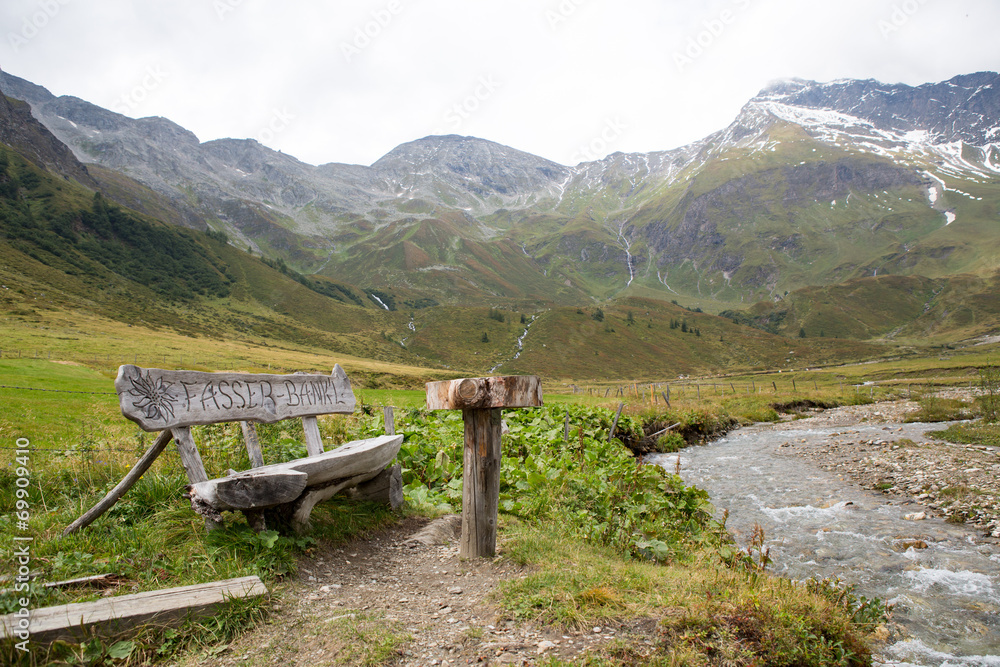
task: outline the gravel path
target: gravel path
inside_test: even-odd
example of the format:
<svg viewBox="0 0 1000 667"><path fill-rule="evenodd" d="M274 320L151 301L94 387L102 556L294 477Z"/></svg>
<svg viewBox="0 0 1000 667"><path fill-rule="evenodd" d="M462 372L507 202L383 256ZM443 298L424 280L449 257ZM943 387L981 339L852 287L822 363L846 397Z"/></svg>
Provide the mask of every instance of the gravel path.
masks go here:
<svg viewBox="0 0 1000 667"><path fill-rule="evenodd" d="M297 578L282 591L283 602L274 607L268 622L213 656L196 656L183 664L204 666L269 665L291 666L389 664L404 666L491 665L533 665L554 655L566 660L638 628L590 628L585 631L568 631L517 624L501 619L491 598L499 582L523 575L523 568L502 559L502 542L498 559L474 561L460 560L457 542L459 519L454 516L433 522L428 529L428 520L410 519L370 537L312 555L300 562ZM386 662L367 663L365 654L358 649L363 634L366 643L377 642L379 635L404 637L388 654Z"/></svg>
<svg viewBox="0 0 1000 667"><path fill-rule="evenodd" d="M834 432L826 442L809 444L791 440L782 445L786 454L813 459L824 469L838 473L867 488L914 501L926 507L925 515L942 516L953 522L970 524L986 536L1000 539L1000 448L949 443L926 436L926 431L943 430L947 425L928 424L919 440L904 436L900 425L909 413L918 411L919 405L908 400L868 405L843 407L822 412L805 419L786 423L798 428L826 428L844 426L843 430ZM850 426L861 424L884 424L882 436L876 439L861 436Z"/></svg>

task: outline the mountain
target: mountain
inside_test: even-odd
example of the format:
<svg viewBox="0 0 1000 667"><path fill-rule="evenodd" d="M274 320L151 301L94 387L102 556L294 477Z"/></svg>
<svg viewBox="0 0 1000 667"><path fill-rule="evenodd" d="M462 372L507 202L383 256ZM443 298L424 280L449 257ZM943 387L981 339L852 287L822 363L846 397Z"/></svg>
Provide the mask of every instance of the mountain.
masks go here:
<svg viewBox="0 0 1000 667"><path fill-rule="evenodd" d="M294 269L362 288L369 307L462 304L572 305L631 294L718 310L777 300L795 290L890 274L941 278L962 273L987 273L997 266L1000 244L996 223L1000 190L1000 74L983 72L919 86L850 80L823 83L796 79L772 83L749 101L729 126L689 146L648 153L616 153L600 160L567 167L487 140L450 135L426 137L397 147L370 166L338 164L309 165L250 140L225 139L201 143L192 133L163 118L131 119L72 97L54 97L45 89L3 72L0 80L4 93L28 101L34 116L74 151L106 193L129 206L189 227L223 231L236 243L285 262Z"/></svg>
<svg viewBox="0 0 1000 667"><path fill-rule="evenodd" d="M75 157L65 144L61 142L43 125L32 116L30 108L25 102L15 99L10 99L0 93L0 142L17 149L39 167L48 168L68 179L72 178L85 185L91 187L96 185L87 170Z"/></svg>
<svg viewBox="0 0 1000 667"><path fill-rule="evenodd" d="M1000 140L1000 96L996 92L997 74L989 71L955 77L946 82L930 83L914 87L899 84L889 85L873 80L843 80L824 84L796 79L778 82L764 89L756 98L761 103L767 102L817 110L831 110L867 121L880 130L897 134L913 132L926 133L933 145L961 141L978 147Z"/></svg>
<svg viewBox="0 0 1000 667"><path fill-rule="evenodd" d="M618 153L570 167L479 138L430 136L401 145L370 166L338 164L310 165L248 139L200 140L166 118L132 119L2 73L0 108L0 306L11 324L37 328L71 310L196 335L293 344L400 364L490 372L536 372L552 377L656 377L798 363L814 364L873 357L884 349L858 340L947 342L997 333L1000 321L996 290L1000 280L1000 160L997 156L997 74L981 73L916 88L855 81L774 83L750 100L729 126L685 147L648 153Z"/></svg>

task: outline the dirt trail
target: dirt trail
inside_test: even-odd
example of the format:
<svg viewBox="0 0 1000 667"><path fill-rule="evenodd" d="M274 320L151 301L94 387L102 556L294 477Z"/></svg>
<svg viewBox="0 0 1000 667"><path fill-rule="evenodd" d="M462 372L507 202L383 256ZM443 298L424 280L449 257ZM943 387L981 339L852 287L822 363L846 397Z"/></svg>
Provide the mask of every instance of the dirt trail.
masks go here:
<svg viewBox="0 0 1000 667"><path fill-rule="evenodd" d="M370 643L389 633L411 638L401 643L389 664L421 666L478 664L509 665L535 665L541 656L558 655L565 659L614 638L617 631L611 628L591 628L586 632L568 632L524 626L502 621L489 597L500 582L523 575L524 569L502 559L502 542L498 559L475 561L460 560L454 526L436 531L435 543L447 539L448 543L422 544L413 540L430 521L411 518L362 540L315 553L301 561L295 580L286 584L268 622L214 656L196 656L182 664L190 666L281 665L362 665L365 654L360 648L358 633L364 633Z"/></svg>

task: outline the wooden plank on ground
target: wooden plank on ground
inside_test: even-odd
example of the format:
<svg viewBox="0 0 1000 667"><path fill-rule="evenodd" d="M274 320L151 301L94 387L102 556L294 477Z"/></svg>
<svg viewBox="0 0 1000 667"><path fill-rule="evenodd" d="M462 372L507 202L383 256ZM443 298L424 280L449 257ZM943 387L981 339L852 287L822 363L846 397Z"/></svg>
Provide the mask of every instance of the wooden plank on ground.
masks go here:
<svg viewBox="0 0 1000 667"><path fill-rule="evenodd" d="M200 425L230 421L252 421L272 423L288 418L353 412L356 402L349 380L341 367L336 364L331 375L305 374L280 375L235 373L213 373L183 370L148 369L132 365L122 365L119 370L115 385L123 415L149 431L182 426Z"/></svg>
<svg viewBox="0 0 1000 667"><path fill-rule="evenodd" d="M188 616L206 616L229 598L245 599L269 594L257 575L235 579L107 598L96 601L33 609L30 619L31 642L48 643L58 640L79 641L94 633L106 641L122 634L133 634L136 627L151 624L162 626L173 625ZM0 617L0 639L14 637L20 619L11 614Z"/></svg>

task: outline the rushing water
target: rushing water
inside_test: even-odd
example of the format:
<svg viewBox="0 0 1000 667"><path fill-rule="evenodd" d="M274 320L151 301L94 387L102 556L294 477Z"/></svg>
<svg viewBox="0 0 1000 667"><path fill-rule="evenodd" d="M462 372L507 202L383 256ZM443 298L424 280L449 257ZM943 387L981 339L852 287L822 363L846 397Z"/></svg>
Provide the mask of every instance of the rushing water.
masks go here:
<svg viewBox="0 0 1000 667"><path fill-rule="evenodd" d="M903 517L921 510L918 506L869 491L820 468L808 460L783 452L779 447L790 440L812 442L827 440L843 427L797 429L793 423L780 426L757 426L739 430L712 444L683 450L679 456L681 477L707 490L719 512L729 509L728 527L738 538L749 535L755 523L764 528L775 573L794 579L837 577L868 597L878 596L895 604L894 618L911 636L883 649L885 664L899 665L1000 666L1000 548L981 543L975 530L934 518L916 522ZM883 425L851 427L860 440L885 437ZM892 425L903 430L897 435L921 440L926 424ZM657 455L651 460L674 472L678 455ZM929 546L925 549L907 548L907 543L920 540Z"/></svg>

